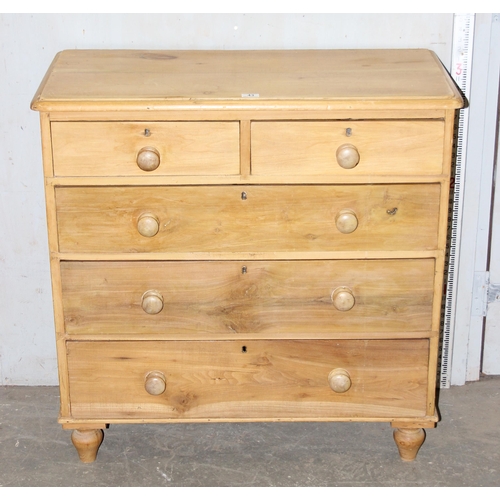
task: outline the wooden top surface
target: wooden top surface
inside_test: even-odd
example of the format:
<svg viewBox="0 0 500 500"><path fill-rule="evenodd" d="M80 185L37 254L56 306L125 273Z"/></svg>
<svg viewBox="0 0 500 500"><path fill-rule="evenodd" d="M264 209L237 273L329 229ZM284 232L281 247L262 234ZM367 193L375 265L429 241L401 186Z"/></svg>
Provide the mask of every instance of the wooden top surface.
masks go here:
<svg viewBox="0 0 500 500"><path fill-rule="evenodd" d="M279 50L257 51L157 51L135 50L69 50L58 53L32 101L32 109L40 111L207 109L447 109L461 107L463 103L459 91L433 52L423 49L371 50Z"/></svg>

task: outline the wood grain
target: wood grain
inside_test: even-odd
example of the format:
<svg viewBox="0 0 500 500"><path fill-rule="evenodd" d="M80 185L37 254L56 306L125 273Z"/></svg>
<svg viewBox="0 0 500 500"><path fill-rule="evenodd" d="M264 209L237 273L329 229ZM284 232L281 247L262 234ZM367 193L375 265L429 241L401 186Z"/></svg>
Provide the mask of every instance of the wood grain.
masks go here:
<svg viewBox="0 0 500 500"><path fill-rule="evenodd" d="M70 50L61 52L50 70L50 77L43 81L32 102L32 108L38 110L119 110L181 108L247 108L262 109L293 105L296 110L312 106L310 101L319 101L325 110L332 108L365 109L395 109L456 108L462 104L460 93L431 50L346 50L184 51L98 50ZM242 97L253 93L253 98Z"/></svg>
<svg viewBox="0 0 500 500"><path fill-rule="evenodd" d="M346 417L423 417L425 413L428 340L404 340L305 341L145 342L67 342L73 418L112 417L178 418L233 418ZM328 384L328 373L338 366L350 372L353 387L341 394L333 393ZM149 395L144 386L147 374L153 370L163 372L166 380L166 391L158 396Z"/></svg>
<svg viewBox="0 0 500 500"><path fill-rule="evenodd" d="M57 216L59 232L60 252L198 252L293 251L372 250L436 250L438 230L440 184L421 185L335 186L288 186L132 187L56 188ZM137 230L137 221L144 212L154 214L160 222L159 234L151 238L142 237ZM357 214L358 226L354 233L344 234L337 229L335 221L337 214L344 209L351 209Z"/></svg>
<svg viewBox="0 0 500 500"><path fill-rule="evenodd" d="M370 332L429 331L431 326L434 273L434 259L411 260L349 261L185 262L61 262L65 327L68 334L135 334L146 333L186 335L203 334L208 338L215 333L250 334L323 334L356 332L369 337ZM348 311L339 311L333 306L332 295L337 288L344 286L352 290L356 304ZM156 290L163 298L163 308L157 315L145 314L140 300L147 290Z"/></svg>
<svg viewBox="0 0 500 500"><path fill-rule="evenodd" d="M256 175L278 175L289 176L306 174L310 176L335 174L355 176L370 175L395 175L417 171L422 175L439 175L443 169L444 122L426 120L404 121L295 121L264 122L256 121L252 122L252 173ZM336 158L336 149L345 144L351 144L357 148L360 158L359 164L351 169L342 168Z"/></svg>
<svg viewBox="0 0 500 500"><path fill-rule="evenodd" d="M52 133L54 168L55 176L113 176L142 175L146 176L169 175L235 175L240 173L239 138L239 122L52 122ZM143 172L137 165L137 155L143 147L154 147L160 154L160 166L152 172Z"/></svg>

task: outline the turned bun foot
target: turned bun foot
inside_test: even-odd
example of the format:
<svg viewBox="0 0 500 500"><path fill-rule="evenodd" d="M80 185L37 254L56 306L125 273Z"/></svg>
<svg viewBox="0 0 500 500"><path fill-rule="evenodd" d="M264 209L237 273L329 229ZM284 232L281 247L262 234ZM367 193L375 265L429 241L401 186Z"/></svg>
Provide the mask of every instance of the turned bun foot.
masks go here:
<svg viewBox="0 0 500 500"><path fill-rule="evenodd" d="M99 447L103 440L104 434L102 429L84 429L82 430L75 430L72 432L71 439L79 455L81 461L85 463L90 463L95 461Z"/></svg>
<svg viewBox="0 0 500 500"><path fill-rule="evenodd" d="M394 430L393 436L399 451L400 456L403 461L413 461L415 458L425 438L425 431L421 428L399 428Z"/></svg>

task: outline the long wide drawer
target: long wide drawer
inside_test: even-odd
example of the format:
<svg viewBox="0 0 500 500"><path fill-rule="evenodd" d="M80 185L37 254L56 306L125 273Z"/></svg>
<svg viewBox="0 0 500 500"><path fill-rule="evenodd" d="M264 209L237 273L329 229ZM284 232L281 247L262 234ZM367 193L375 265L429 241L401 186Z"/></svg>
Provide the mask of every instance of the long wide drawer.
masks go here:
<svg viewBox="0 0 500 500"><path fill-rule="evenodd" d="M294 418L306 420L314 419L371 417L378 418L425 416L428 372L428 339L408 340L296 341L128 342L67 342L71 414L73 418L242 419L266 419Z"/></svg>
<svg viewBox="0 0 500 500"><path fill-rule="evenodd" d="M199 336L246 334L287 335L387 332L422 332L431 330L432 305L434 282L434 259L413 259L407 260L292 261L132 262L61 262L62 296L66 333L71 334L153 334Z"/></svg>
<svg viewBox="0 0 500 500"><path fill-rule="evenodd" d="M196 175L236 175L240 172L239 141L239 122L53 122L51 126L53 151L54 175L65 176Z"/></svg>
<svg viewBox="0 0 500 500"><path fill-rule="evenodd" d="M280 186L238 186L114 187L56 187L57 220L60 252L197 252L246 251L250 252L360 250L436 250L438 240L440 184L412 184L408 185Z"/></svg>
<svg viewBox="0 0 500 500"><path fill-rule="evenodd" d="M338 175L414 175L416 171L420 175L439 175L443 172L444 122L435 120L397 121L368 121L293 121L253 122L251 127L252 173L258 175L306 175L310 176L323 175L331 176Z"/></svg>

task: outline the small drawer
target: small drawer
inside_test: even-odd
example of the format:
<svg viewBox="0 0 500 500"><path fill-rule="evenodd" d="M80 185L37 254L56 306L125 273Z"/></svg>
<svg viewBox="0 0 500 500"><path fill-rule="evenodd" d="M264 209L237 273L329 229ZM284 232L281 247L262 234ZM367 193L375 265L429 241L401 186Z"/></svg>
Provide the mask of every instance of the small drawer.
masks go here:
<svg viewBox="0 0 500 500"><path fill-rule="evenodd" d="M335 121L253 122L251 126L251 145L252 149L251 172L256 175L281 175L285 176L302 175L312 176L359 175L440 175L443 170L444 122L436 120L406 121L388 121Z"/></svg>
<svg viewBox="0 0 500 500"><path fill-rule="evenodd" d="M360 250L365 251L430 250L437 249L439 218L440 184L422 184L394 185L299 186L200 186L144 187L56 187L56 202L60 252L216 252L343 251Z"/></svg>
<svg viewBox="0 0 500 500"><path fill-rule="evenodd" d="M368 417L373 418L420 417L425 415L428 373L428 355L429 343L427 339L381 340L263 341L161 342L67 342L71 414L73 418L119 419L123 418L244 420L273 419L294 419L303 420Z"/></svg>
<svg viewBox="0 0 500 500"><path fill-rule="evenodd" d="M89 335L152 334L185 338L211 338L215 335L230 337L237 335L295 336L312 335L390 333L394 336L407 332L427 332L431 330L432 306L435 264L433 259L392 260L301 261L123 262L61 262L62 295L66 332L71 335Z"/></svg>
<svg viewBox="0 0 500 500"><path fill-rule="evenodd" d="M175 175L238 175L240 170L239 149L239 122L52 122L51 127L53 150L54 176L100 176Z"/></svg>

